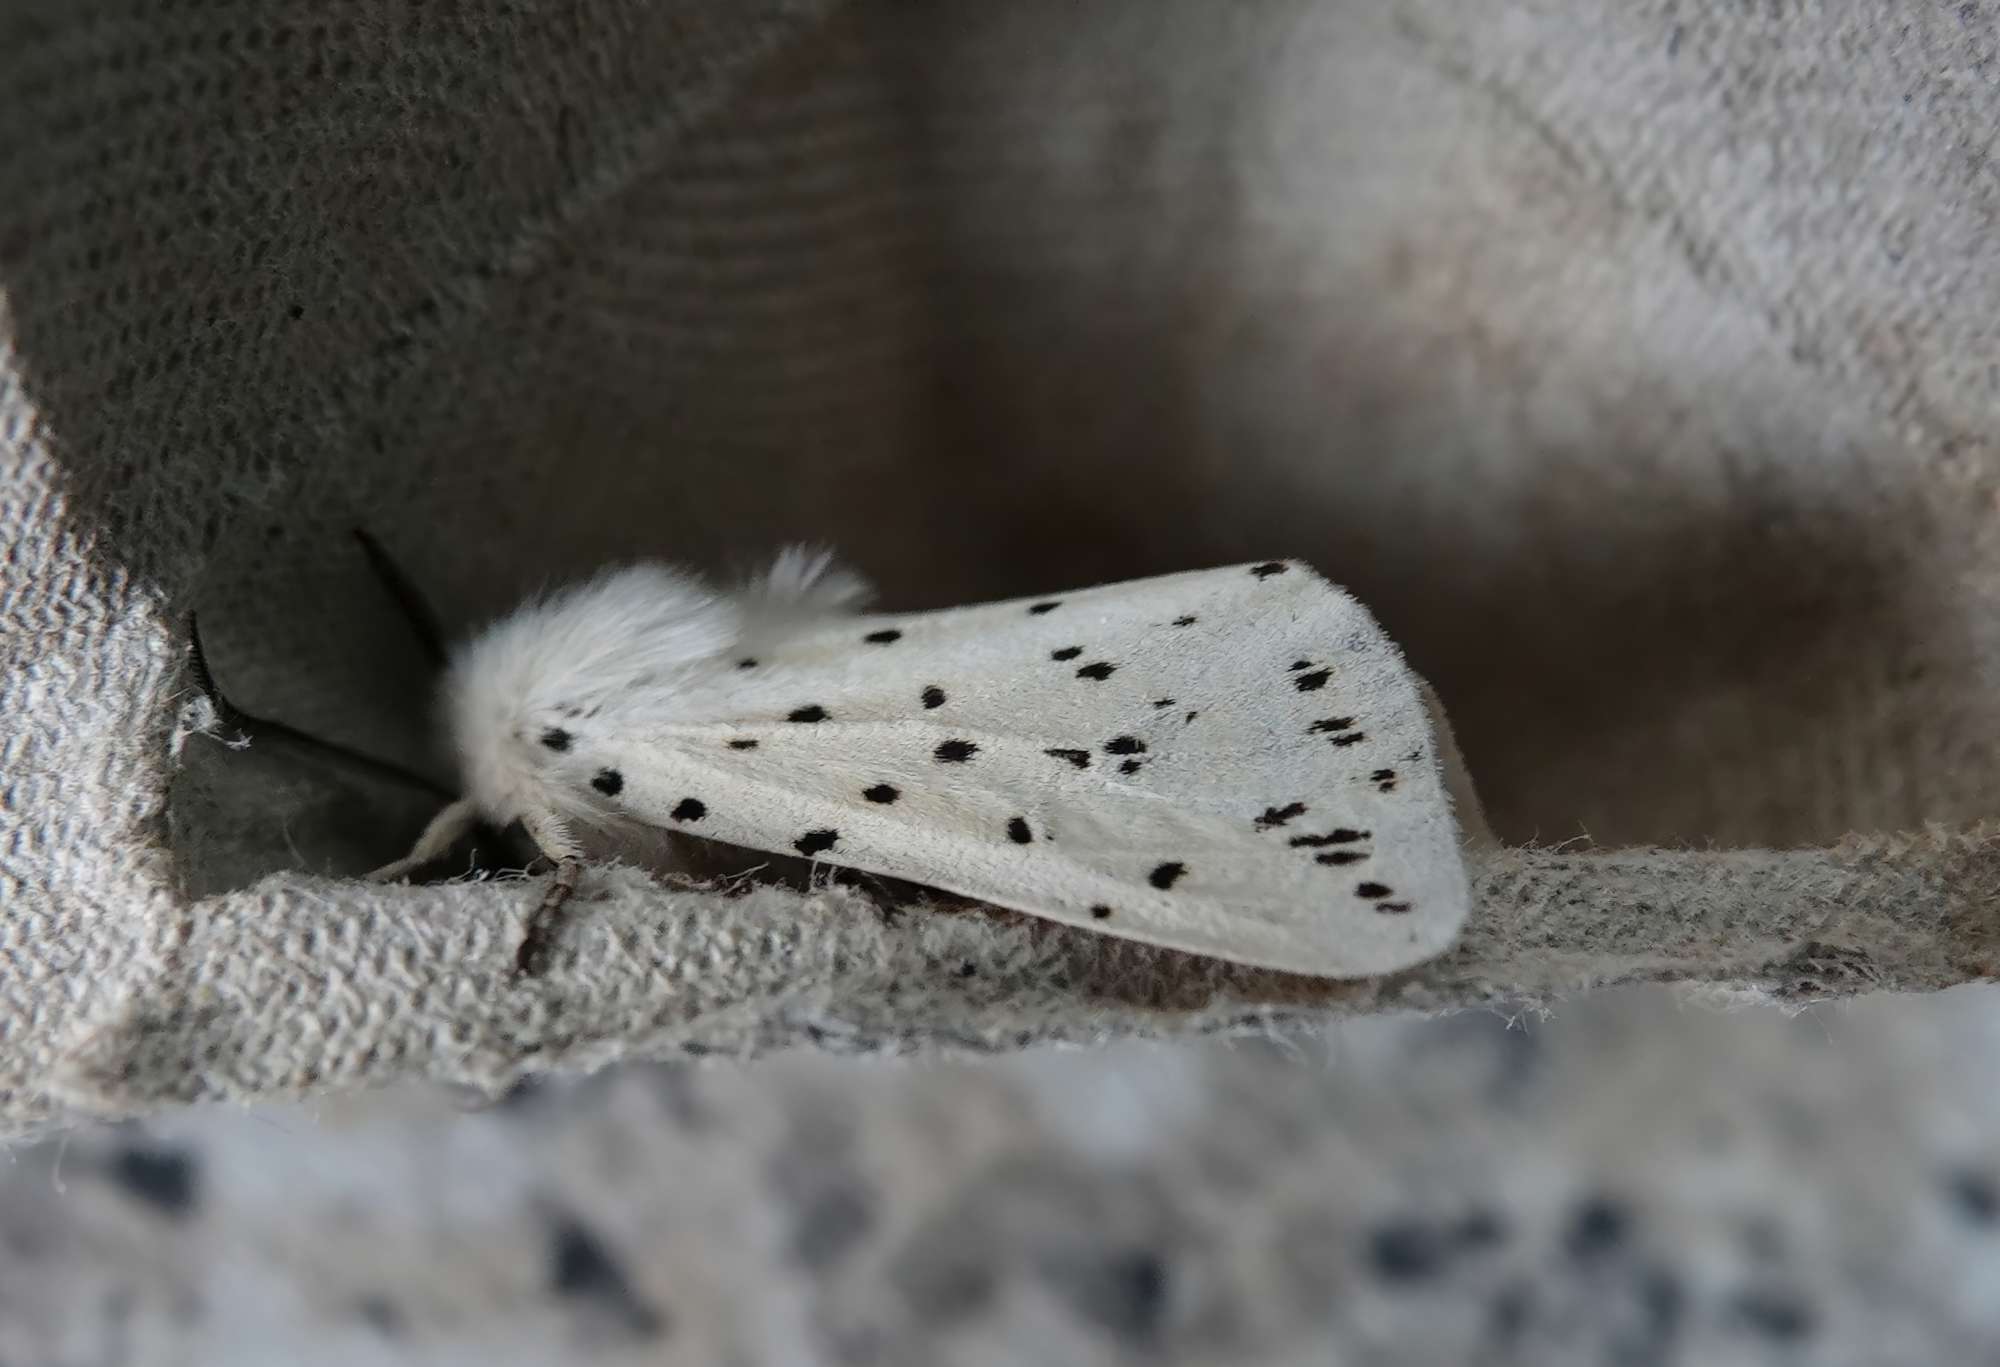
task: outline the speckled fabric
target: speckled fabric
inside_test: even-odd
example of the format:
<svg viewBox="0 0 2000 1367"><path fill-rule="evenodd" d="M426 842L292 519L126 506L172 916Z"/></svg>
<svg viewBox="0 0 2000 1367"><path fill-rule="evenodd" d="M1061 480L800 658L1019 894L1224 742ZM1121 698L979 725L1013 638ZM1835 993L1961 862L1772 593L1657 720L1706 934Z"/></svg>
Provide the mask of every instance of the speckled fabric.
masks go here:
<svg viewBox="0 0 2000 1367"><path fill-rule="evenodd" d="M1987 170L1996 77L1992 7L1851 6L1832 14L1729 5L1217 6L1198 0L911 6L820 0L609 0L488 7L4 0L0 18L0 650L0 1129L15 1134L199 1099L289 1096L431 1078L500 1091L524 1074L640 1055L757 1054L784 1043L894 1053L1239 1028L1343 1011L1555 996L1621 978L1689 979L1791 995L1943 985L1994 972L2000 869L1989 835L2000 712L1993 438L2000 190ZM1355 590L1445 700L1498 835L1462 947L1414 975L1331 989L972 915L888 915L859 891L724 893L605 873L546 985L509 987L501 975L534 889L516 883L365 889L350 877L399 851L432 802L276 744L232 752L198 730L182 648L196 608L222 685L250 712L432 771L422 651L353 548L364 524L461 627L541 581L641 550L726 569L796 536L838 544L901 610L1291 555Z"/></svg>
<svg viewBox="0 0 2000 1367"><path fill-rule="evenodd" d="M630 1363L934 1367L938 1364L1521 1364L1525 1367L1981 1364L2000 1358L2000 996L1972 987L1921 1000L1885 998L1798 1014L1693 1010L1656 991L1605 995L1547 1018L1368 1019L1315 1039L1019 1053L973 1065L840 1060L800 1052L755 1069L681 1064L633 1067L522 1090L494 1109L461 1115L434 1094L382 1093L309 1107L216 1108L36 1146L0 1172L0 1359L123 1364Z"/></svg>

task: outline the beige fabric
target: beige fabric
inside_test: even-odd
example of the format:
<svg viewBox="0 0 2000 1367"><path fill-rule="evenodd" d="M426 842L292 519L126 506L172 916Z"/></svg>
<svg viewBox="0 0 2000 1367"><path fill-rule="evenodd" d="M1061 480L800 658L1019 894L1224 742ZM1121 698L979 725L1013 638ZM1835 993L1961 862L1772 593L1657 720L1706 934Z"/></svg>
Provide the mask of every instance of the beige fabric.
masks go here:
<svg viewBox="0 0 2000 1367"><path fill-rule="evenodd" d="M690 1048L927 1048L1260 1024L1278 1014L1548 995L1626 976L1780 987L1935 986L1994 968L1998 865L1978 827L1993 788L1995 299L1994 26L1971 8L1846 7L1836 16L1724 5L1171 3L881 5L693 0L510 7L64 4L0 3L0 491L6 543L0 1125L23 1132L75 1115L419 1076L497 1085L523 1070ZM355 523L380 537L455 624L481 618L539 580L643 549L722 569L800 534L840 544L902 609L1294 554L1357 591L1443 696L1499 837L1544 847L1492 852L1462 949L1385 985L1312 987L976 915L883 915L851 894L720 896L610 877L547 986L500 985L527 889L358 887L344 876L392 854L428 806L286 752L185 744L184 612L199 606L217 672L240 706L390 756L423 753L422 656L352 548Z"/></svg>

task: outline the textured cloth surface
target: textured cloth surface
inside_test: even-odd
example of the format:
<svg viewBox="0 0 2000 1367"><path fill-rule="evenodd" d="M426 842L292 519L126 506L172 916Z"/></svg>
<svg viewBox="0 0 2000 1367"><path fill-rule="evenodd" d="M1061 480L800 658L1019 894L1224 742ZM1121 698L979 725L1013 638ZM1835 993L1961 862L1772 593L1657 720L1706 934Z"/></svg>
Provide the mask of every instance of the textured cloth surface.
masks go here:
<svg viewBox="0 0 2000 1367"><path fill-rule="evenodd" d="M694 0L504 6L6 3L0 9L0 536L5 538L0 1126L23 1132L72 1114L430 1076L499 1088L523 1070L682 1049L1003 1047L1038 1038L1258 1025L1287 1013L1547 995L1625 977L1695 978L1789 992L1939 985L1993 969L2000 865L1984 833L1996 750L1994 468L2000 189L1991 174L1996 30L1991 9L1636 7L1129 3L906 6ZM1483 859L1465 943L1438 965L1380 983L1329 988L972 915L884 915L854 892L721 894L602 876L548 984L503 984L532 888L360 888L347 877L398 852L431 803L273 746L240 753L188 736L185 613L198 607L221 683L245 709L413 763L427 747L423 654L352 548L356 524L385 543L455 626L496 611L537 581L644 550L724 569L797 535L838 544L905 609L1291 554L1355 590L1444 698L1498 834L1518 846Z"/></svg>
<svg viewBox="0 0 2000 1367"><path fill-rule="evenodd" d="M523 1090L498 1108L458 1115L435 1093L390 1092L246 1112L221 1106L42 1144L0 1169L0 1345L7 1361L243 1367L436 1363L973 1365L1519 1364L1523 1367L1867 1367L1911 1363L1983 1366L2000 1358L2000 991L1988 987L1836 1004L1804 1014L1687 1009L1656 989L1602 994L1543 1018L1356 1019L1313 1039L1036 1050L960 1065L791 1055L752 1069L663 1063Z"/></svg>

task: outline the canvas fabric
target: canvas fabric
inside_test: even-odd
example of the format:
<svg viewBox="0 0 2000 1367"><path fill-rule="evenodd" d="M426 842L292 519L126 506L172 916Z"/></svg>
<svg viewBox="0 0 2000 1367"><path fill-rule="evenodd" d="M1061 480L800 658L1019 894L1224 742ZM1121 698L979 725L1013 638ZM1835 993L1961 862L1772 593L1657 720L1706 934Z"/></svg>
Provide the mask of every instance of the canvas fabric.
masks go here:
<svg viewBox="0 0 2000 1367"><path fill-rule="evenodd" d="M429 1078L498 1090L526 1072L791 1046L912 1052L1308 1024L1338 1012L1539 1001L1616 980L1657 979L1778 995L1940 987L2000 970L1994 792L2000 256L1993 7L1503 4L843 3L838 0L579 0L491 5L5 1L0 17L0 1009L0 1130L21 1135L82 1118ZM1012 917L884 909L863 891L681 887L630 868L599 873L549 980L507 979L528 885L368 886L353 875L397 853L435 802L283 744L221 744L185 667L190 612L236 704L449 779L432 741L425 654L354 548L359 525L388 547L454 628L471 627L540 583L643 552L725 572L799 536L836 544L902 611L1277 556L1300 556L1360 596L1442 698L1499 841L1474 853L1475 911L1455 951L1392 979L1331 984L1225 967Z"/></svg>

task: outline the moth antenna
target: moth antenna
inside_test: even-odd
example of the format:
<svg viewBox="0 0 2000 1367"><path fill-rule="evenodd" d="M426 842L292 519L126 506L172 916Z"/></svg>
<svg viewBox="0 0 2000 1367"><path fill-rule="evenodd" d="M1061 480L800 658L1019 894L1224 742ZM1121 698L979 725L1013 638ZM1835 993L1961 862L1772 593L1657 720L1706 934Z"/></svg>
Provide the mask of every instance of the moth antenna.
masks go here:
<svg viewBox="0 0 2000 1367"><path fill-rule="evenodd" d="M440 619L410 578L389 556L382 546L366 531L357 527L352 532L377 578L401 610L434 670L442 672L447 662L446 640Z"/></svg>
<svg viewBox="0 0 2000 1367"><path fill-rule="evenodd" d="M208 664L199 631L197 616L191 611L188 618L189 632L189 658L190 670L198 687L214 709L219 719L223 724L246 734L252 730L252 719L238 709L219 688Z"/></svg>
<svg viewBox="0 0 2000 1367"><path fill-rule="evenodd" d="M449 802L457 796L422 774L341 744L315 737L285 723L250 715L231 702L216 683L200 638L196 614L189 612L189 664L196 683L226 725L254 741L260 737L280 737L302 747L336 757L360 770L409 786L419 788Z"/></svg>

